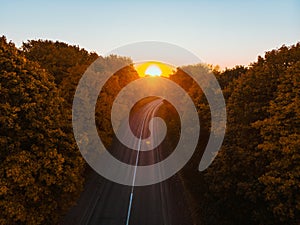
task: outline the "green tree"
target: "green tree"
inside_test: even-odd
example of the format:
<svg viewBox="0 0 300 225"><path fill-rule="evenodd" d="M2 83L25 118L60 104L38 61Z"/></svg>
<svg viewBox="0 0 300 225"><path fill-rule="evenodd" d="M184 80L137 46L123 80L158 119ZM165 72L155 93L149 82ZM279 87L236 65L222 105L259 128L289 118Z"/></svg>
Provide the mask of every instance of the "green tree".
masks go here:
<svg viewBox="0 0 300 225"><path fill-rule="evenodd" d="M37 64L30 61L11 43L7 43L5 37L0 37L0 91L1 95L0 104L0 144L1 148L0 155L0 224L55 224L68 207L73 204L82 187L83 180L82 176L83 162L72 137L72 129L63 114L62 107L64 101L59 95L53 77Z"/></svg>

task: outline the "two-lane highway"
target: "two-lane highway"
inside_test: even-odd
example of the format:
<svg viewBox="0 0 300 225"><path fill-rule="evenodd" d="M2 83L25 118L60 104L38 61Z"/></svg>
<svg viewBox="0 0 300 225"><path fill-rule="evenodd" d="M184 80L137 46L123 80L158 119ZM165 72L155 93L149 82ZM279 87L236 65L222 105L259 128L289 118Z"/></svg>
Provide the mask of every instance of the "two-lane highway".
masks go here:
<svg viewBox="0 0 300 225"><path fill-rule="evenodd" d="M153 185L138 187L134 187L135 179L135 175L132 179L132 186L121 185L107 180L96 173L92 171L88 178L82 194L75 207L71 208L61 224L66 225L163 225L191 225L192 222L188 204L186 199L185 190L179 175L175 175L166 181ZM123 162L133 164L138 171L138 166L146 162L149 165L161 161L163 158L161 153L163 146L160 146L146 153L140 151L141 146L140 144L141 140L149 135L148 131L149 122L156 114L159 108L163 103L162 99L156 99L144 105L133 113L131 123L131 129L138 138L138 150L131 150L127 148L118 141L114 141L111 151L113 155ZM158 128L154 127L153 132ZM126 139L126 131L124 134Z"/></svg>

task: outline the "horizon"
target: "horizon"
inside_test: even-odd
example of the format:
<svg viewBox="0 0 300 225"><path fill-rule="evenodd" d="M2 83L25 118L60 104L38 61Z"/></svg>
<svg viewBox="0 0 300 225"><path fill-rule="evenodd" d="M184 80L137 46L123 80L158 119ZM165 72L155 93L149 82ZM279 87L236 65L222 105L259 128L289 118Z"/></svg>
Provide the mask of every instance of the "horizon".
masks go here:
<svg viewBox="0 0 300 225"><path fill-rule="evenodd" d="M266 53L273 50L277 50L284 46L289 47L294 46L298 43L300 43L300 40L294 43L288 44L283 44L279 46L266 50L261 54L258 54L255 59L251 61L247 64L234 64L230 66L227 66L223 67L219 64L213 64L209 62L198 61L200 62L198 63L183 64L179 66L190 66L199 64L203 64L211 67L219 71L225 71L226 69L230 69L234 68L238 66L242 66L248 68L252 65L250 64L257 62L258 57L260 56L264 58ZM25 43L32 40L37 41L47 41L58 42L66 44L71 46L75 46L85 50L89 52L90 53L95 53L99 56L106 57L105 52L104 54L100 54L97 52L93 50L89 50L83 47L78 44L70 43L65 42L61 40L43 39L32 39L25 41L20 44L17 44L14 40L10 39L5 35L4 34L0 36L4 36L6 38L8 42L12 42L18 49L21 49L23 43ZM132 60L133 59L129 56L116 55L119 56L124 57L128 57ZM162 64L166 63L157 61L156 63ZM135 63L134 61L134 64L140 64L139 62ZM140 75L141 77L146 76L144 75Z"/></svg>
<svg viewBox="0 0 300 225"><path fill-rule="evenodd" d="M221 69L231 68L237 65L247 66L256 61L258 56L264 56L265 52L279 48L284 45L288 46L293 45L300 41L300 2L292 0L282 2L278 1L251 1L241 2L232 0L224 2L217 0L212 1L162 2L142 2L130 1L126 3L118 1L108 2L99 1L79 2L72 2L68 1L62 2L55 1L51 2L39 2L33 0L25 3L4 1L0 16L0 24L2 28L2 35L13 42L19 47L28 40L50 40L63 42L72 45L76 45L89 51L102 55L120 46L135 42L151 40L168 42L183 47L197 55L206 64L219 65Z"/></svg>

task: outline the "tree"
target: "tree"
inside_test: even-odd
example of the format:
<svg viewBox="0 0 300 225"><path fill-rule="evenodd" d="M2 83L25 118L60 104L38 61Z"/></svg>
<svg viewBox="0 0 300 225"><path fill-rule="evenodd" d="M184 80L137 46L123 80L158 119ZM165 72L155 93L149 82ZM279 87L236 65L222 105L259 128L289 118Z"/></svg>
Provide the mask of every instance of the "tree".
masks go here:
<svg viewBox="0 0 300 225"><path fill-rule="evenodd" d="M283 204L284 200L278 195L271 202L266 198L268 190L272 184L266 185L271 180L266 177L270 169L270 165L276 164L276 157L269 151L261 151L268 144L264 141L267 131L262 130L260 134L255 126L257 121L263 121L270 116L269 104L275 100L283 87L279 85L287 78L284 74L293 67L300 61L300 44L297 45L289 47L284 46L277 50L270 51L265 54L265 58L259 57L257 62L252 64L247 72L242 76L233 82L233 90L227 102L227 131L223 146L214 162L205 173L205 181L209 187L206 196L206 206L215 210L214 216L208 216L211 220L206 223L212 224L227 224L284 224L284 222L276 220L279 219L270 208L270 203L274 208L277 203ZM293 167L299 168L299 164L294 164L285 170L297 177L298 172L294 172ZM289 114L293 121L299 121L299 117L294 114ZM285 139L279 132L277 137L281 142ZM282 126L282 133L288 132L288 127ZM290 224L297 223L292 220L285 220ZM294 153L285 158L298 156ZM295 144L290 143L290 148Z"/></svg>
<svg viewBox="0 0 300 225"><path fill-rule="evenodd" d="M95 72L106 72L118 67L121 65L129 65L133 63L130 58L113 55L105 57L99 56L95 53L90 53L76 46L69 45L65 43L56 41L56 42L45 40L32 40L24 43L22 48L25 54L28 58L37 62L51 74L55 77L55 81L61 95L65 100L64 109L64 113L71 127L71 112L74 94L79 81L89 66L96 60L95 67ZM113 132L110 120L110 111L113 102L120 89L133 80L139 77L133 66L129 66L117 71L112 71L114 74L107 82L100 93L98 103L95 112L98 131L100 136L107 147L110 146L113 136Z"/></svg>
<svg viewBox="0 0 300 225"><path fill-rule="evenodd" d="M30 61L11 43L7 43L6 38L1 36L0 41L0 91L1 95L0 104L0 144L1 148L0 157L1 161L0 168L0 224L56 224L58 219L74 201L80 192L83 181L82 173L83 169L83 161L72 137L72 129L64 117L62 106L65 102L59 95L58 90L54 82L54 78L37 64Z"/></svg>
<svg viewBox="0 0 300 225"><path fill-rule="evenodd" d="M232 81L236 80L247 72L248 69L246 67L242 66L236 66L233 68L226 68L223 72L219 73L216 73L216 77L223 92L224 97L226 101L228 100L234 89L235 82Z"/></svg>
<svg viewBox="0 0 300 225"><path fill-rule="evenodd" d="M55 83L59 85L64 79L69 79L69 76L81 76L82 74L90 64L98 58L98 55L95 53L90 53L85 50L73 45L69 45L65 43L57 41L55 42L48 40L31 40L23 44L22 48L27 58L33 61L37 62L51 74L55 77Z"/></svg>
<svg viewBox="0 0 300 225"><path fill-rule="evenodd" d="M259 178L259 182L263 185L263 195L265 200L269 206L269 210L274 214L274 224L278 221L285 224L299 224L300 218L300 196L299 192L300 188L300 126L300 60L298 62L290 66L287 70L279 79L278 91L275 99L271 101L268 110L270 116L263 120L254 123L254 127L259 129L260 133L263 138L263 143L257 146L267 155L268 163L265 165L266 169L264 174Z"/></svg>
<svg viewBox="0 0 300 225"><path fill-rule="evenodd" d="M98 132L103 142L108 149L112 142L114 136L114 132L111 123L111 114L112 106L114 101L121 89L131 82L139 78L138 74L132 65L128 65L115 72L106 83L100 93L98 99L96 106L95 113L96 121L96 125L98 129ZM130 62L128 58L114 56L110 56L103 59L99 66L103 67L103 70L107 69L107 71L111 71L104 67L110 67L114 68L114 65L123 64L127 61Z"/></svg>

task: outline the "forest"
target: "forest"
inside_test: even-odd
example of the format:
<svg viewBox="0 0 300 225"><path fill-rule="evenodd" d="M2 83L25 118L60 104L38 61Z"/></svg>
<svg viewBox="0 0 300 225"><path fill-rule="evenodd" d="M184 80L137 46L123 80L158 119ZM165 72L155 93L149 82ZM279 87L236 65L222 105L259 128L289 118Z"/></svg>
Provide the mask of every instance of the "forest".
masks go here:
<svg viewBox="0 0 300 225"><path fill-rule="evenodd" d="M290 46L285 46L269 51L248 66L238 66L221 70L216 67L209 65L204 68L202 64L190 65L180 68L168 78L181 86L191 97L198 111L201 127L200 140L194 155L180 173L190 197L190 205L195 225L238 225L242 224L275 225L288 224L293 225L300 224L300 42ZM124 63L131 64L118 71L109 79L100 93L98 100L106 104L96 104L96 123L99 135L106 146L111 146L114 136L110 118L110 110L117 93L127 84L139 77L130 58L113 55L104 57L76 46L57 41L43 40L28 40L19 49L3 35L0 39L0 189L0 224L6 225L41 224L58 224L67 212L76 202L84 186L87 172L90 168L82 157L74 139L72 127L72 103L77 85L82 75L92 62L99 59L101 70ZM226 135L221 149L212 164L203 172L198 172L198 165L208 140L210 129L210 113L207 101L199 86L184 71L200 72L209 68L217 78L226 101L227 119Z"/></svg>

